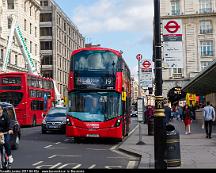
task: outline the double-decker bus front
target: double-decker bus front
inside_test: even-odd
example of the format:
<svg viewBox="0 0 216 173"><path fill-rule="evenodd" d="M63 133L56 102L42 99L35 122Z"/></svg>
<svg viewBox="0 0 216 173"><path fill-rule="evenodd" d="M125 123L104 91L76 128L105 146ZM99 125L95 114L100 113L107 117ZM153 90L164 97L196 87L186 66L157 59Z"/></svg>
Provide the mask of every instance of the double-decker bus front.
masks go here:
<svg viewBox="0 0 216 173"><path fill-rule="evenodd" d="M126 132L126 125L124 119L124 102L122 99L122 73L121 69L122 65L121 56L119 52L107 49L99 48L85 48L72 53L71 63L68 87L68 109L66 129L66 135L72 137L78 138L83 137L115 138L121 140L122 140Z"/></svg>

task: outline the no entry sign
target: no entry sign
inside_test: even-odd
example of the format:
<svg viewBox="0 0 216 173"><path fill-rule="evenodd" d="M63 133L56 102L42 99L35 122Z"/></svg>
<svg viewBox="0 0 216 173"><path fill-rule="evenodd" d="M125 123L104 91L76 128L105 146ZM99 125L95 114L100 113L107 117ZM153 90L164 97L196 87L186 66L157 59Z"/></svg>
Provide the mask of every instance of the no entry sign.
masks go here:
<svg viewBox="0 0 216 173"><path fill-rule="evenodd" d="M136 58L139 62L142 58L142 55L141 54L137 54L136 57Z"/></svg>

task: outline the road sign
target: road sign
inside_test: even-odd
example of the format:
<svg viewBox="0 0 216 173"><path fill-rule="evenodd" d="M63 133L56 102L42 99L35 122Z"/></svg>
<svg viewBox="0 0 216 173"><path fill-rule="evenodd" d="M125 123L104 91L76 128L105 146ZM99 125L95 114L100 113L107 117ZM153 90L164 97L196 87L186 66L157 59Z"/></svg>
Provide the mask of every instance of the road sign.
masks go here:
<svg viewBox="0 0 216 173"><path fill-rule="evenodd" d="M180 26L176 21L172 20L168 22L164 27L169 33L176 33L180 28Z"/></svg>
<svg viewBox="0 0 216 173"><path fill-rule="evenodd" d="M145 60L142 64L144 68L144 69L148 69L151 65L151 63L149 61Z"/></svg>
<svg viewBox="0 0 216 173"><path fill-rule="evenodd" d="M141 54L137 54L136 57L136 58L139 62L142 58L142 55Z"/></svg>

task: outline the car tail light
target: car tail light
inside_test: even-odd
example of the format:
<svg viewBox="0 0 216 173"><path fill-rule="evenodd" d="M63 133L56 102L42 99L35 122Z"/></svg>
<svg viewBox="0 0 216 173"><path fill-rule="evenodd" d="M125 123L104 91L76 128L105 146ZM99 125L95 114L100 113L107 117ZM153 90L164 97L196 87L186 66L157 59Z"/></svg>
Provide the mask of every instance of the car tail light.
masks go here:
<svg viewBox="0 0 216 173"><path fill-rule="evenodd" d="M72 126L72 124L69 118L67 118L66 121L66 125L71 126Z"/></svg>
<svg viewBox="0 0 216 173"><path fill-rule="evenodd" d="M118 118L115 124L115 128L116 127L120 126L121 122L120 118L119 120Z"/></svg>

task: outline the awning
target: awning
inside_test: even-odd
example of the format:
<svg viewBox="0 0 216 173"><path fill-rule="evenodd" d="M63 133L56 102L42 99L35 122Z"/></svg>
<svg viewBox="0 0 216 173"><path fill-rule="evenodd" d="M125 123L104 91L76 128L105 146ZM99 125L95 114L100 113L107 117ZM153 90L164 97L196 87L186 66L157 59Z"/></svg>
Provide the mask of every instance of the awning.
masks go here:
<svg viewBox="0 0 216 173"><path fill-rule="evenodd" d="M206 95L212 93L216 93L216 60L214 60L207 68L202 71L197 75L190 81L184 86L183 85L182 90L186 92L187 93L193 93L199 95Z"/></svg>

